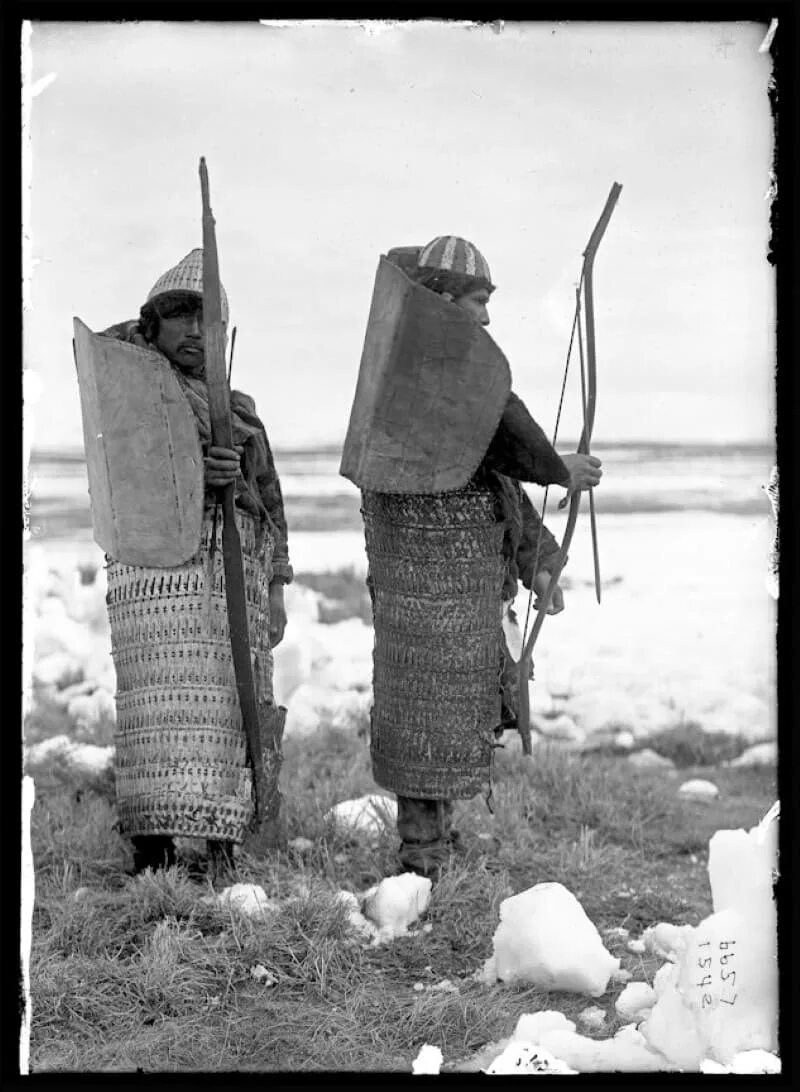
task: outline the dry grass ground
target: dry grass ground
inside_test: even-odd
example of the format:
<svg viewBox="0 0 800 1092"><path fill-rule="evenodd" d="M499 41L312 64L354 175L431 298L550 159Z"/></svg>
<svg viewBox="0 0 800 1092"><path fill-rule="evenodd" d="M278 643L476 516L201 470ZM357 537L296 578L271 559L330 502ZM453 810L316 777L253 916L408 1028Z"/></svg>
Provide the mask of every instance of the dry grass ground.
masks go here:
<svg viewBox="0 0 800 1092"><path fill-rule="evenodd" d="M457 805L457 824L471 847L436 887L425 919L433 928L375 949L354 938L333 893L340 887L356 892L397 870L391 830L372 846L327 829L323 817L332 803L373 790L364 736L326 731L306 741L287 740L283 779L290 838L304 836L314 843L308 853L239 858L239 880L258 883L283 904L279 912L258 923L200 900L211 888L189 878L190 851L170 872L129 878L130 850L115 828L113 794L108 785L82 789L62 779L38 785L32 825L37 890L31 968L33 1015L31 1069L45 1071L406 1070L424 1042L438 1045L450 1066L511 1032L520 1013L557 1008L573 1019L590 1002L608 1011L608 1035L619 1025L613 1007L619 984L598 1000L532 989L482 986L471 977L489 955L501 899L540 881L560 881L574 892L599 930L625 925L635 935L654 922L696 923L711 910L706 868L708 838L719 827L753 826L776 797L775 772L762 769L683 769L678 773L635 771L622 758L540 749L526 761L515 742L499 753L493 817L481 799ZM681 780L698 774L712 777L722 791L711 804L678 798ZM606 938L607 945L636 979L651 981L659 962L629 954L622 939ZM456 993L413 990L415 983L434 985L446 977L459 988ZM254 979L250 970L259 963L271 973L272 986Z"/></svg>

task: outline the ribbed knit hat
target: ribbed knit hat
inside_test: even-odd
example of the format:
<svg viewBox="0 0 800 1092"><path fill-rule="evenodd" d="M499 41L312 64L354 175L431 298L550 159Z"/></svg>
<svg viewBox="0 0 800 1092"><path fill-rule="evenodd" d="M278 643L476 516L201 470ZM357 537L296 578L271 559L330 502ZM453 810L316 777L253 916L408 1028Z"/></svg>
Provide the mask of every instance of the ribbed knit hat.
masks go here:
<svg viewBox="0 0 800 1092"><path fill-rule="evenodd" d="M185 291L194 293L202 297L203 289L203 248L196 248L191 251L176 265L160 276L151 289L147 297L147 302L174 291ZM220 283L221 297L221 310L223 322L227 323L229 315L228 299L224 287Z"/></svg>
<svg viewBox="0 0 800 1092"><path fill-rule="evenodd" d="M456 236L441 236L435 238L422 249L417 262L418 268L447 271L470 277L483 279L491 285L491 276L488 264L478 249L467 240Z"/></svg>

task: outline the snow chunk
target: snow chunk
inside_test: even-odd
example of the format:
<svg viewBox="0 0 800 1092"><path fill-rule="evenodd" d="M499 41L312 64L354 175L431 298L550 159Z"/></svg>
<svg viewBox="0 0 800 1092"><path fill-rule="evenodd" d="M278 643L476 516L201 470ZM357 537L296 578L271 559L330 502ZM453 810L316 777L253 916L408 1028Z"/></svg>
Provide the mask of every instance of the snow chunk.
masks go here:
<svg viewBox="0 0 800 1092"><path fill-rule="evenodd" d="M540 1041L543 1035L552 1031L561 1031L574 1032L576 1025L559 1011L553 1010L545 1010L532 1014L524 1014L520 1016L512 1036L512 1040L536 1043Z"/></svg>
<svg viewBox="0 0 800 1092"><path fill-rule="evenodd" d="M429 992L455 993L459 993L459 987L448 979L445 979L428 987Z"/></svg>
<svg viewBox="0 0 800 1092"><path fill-rule="evenodd" d="M538 1046L526 1043L512 1041L494 1061L483 1072L490 1075L548 1074L570 1075L577 1073L555 1056Z"/></svg>
<svg viewBox="0 0 800 1092"><path fill-rule="evenodd" d="M778 757L777 744L774 740L752 745L736 758L724 764L729 767L772 766L777 765Z"/></svg>
<svg viewBox="0 0 800 1092"><path fill-rule="evenodd" d="M285 732L287 737L296 736L304 737L313 733L324 723L340 729L357 728L368 714L372 701L372 691L350 689L344 690L322 686L317 682L303 682L292 692L288 707Z"/></svg>
<svg viewBox="0 0 800 1092"><path fill-rule="evenodd" d="M655 990L646 982L631 982L623 990L615 1002L615 1009L620 1016L636 1021L640 1020L646 1012L650 1011L656 1000Z"/></svg>
<svg viewBox="0 0 800 1092"><path fill-rule="evenodd" d="M349 891L342 890L336 893L335 900L345 905L347 909L349 922L354 929L363 939L373 941L378 937L378 928L361 913L361 905L357 896Z"/></svg>
<svg viewBox="0 0 800 1092"><path fill-rule="evenodd" d="M779 805L776 803L758 824L748 832L742 830L719 830L710 838L708 870L714 911L718 912L731 907L750 905L756 910L771 901L774 875L777 871Z"/></svg>
<svg viewBox="0 0 800 1092"><path fill-rule="evenodd" d="M414 873L407 872L400 875L386 878L376 886L365 893L363 904L363 914L379 928L382 939L391 939L396 936L406 934L409 926L427 909L430 899L432 881L428 878L419 876Z"/></svg>
<svg viewBox="0 0 800 1092"><path fill-rule="evenodd" d="M638 768L647 769L674 769L674 764L671 759L661 755L649 748L633 752L629 755L627 761L632 765Z"/></svg>
<svg viewBox="0 0 800 1092"><path fill-rule="evenodd" d="M709 800L716 798L719 794L719 790L717 786L708 780L702 779L692 779L682 783L678 790L679 794L693 798Z"/></svg>
<svg viewBox="0 0 800 1092"><path fill-rule="evenodd" d="M250 975L254 980L262 982L266 986L274 986L277 982L277 977L262 964L256 964L250 968Z"/></svg>
<svg viewBox="0 0 800 1092"><path fill-rule="evenodd" d="M247 883L238 883L226 888L216 896L211 899L220 906L229 907L251 918L260 918L269 913L273 913L280 908L279 904L269 899L261 886Z"/></svg>
<svg viewBox="0 0 800 1092"><path fill-rule="evenodd" d="M541 734L549 739L578 743L584 743L585 733L567 713L562 713L554 717L539 716L534 713L531 717L531 725Z"/></svg>
<svg viewBox="0 0 800 1092"><path fill-rule="evenodd" d="M606 1022L606 1012L601 1008L597 1006L589 1006L580 1012L578 1016L578 1021L587 1028L598 1030L604 1026Z"/></svg>
<svg viewBox="0 0 800 1092"><path fill-rule="evenodd" d="M425 1043L421 1048L416 1058L412 1063L412 1074L419 1075L423 1074L432 1075L438 1075L443 1061L443 1055L440 1048Z"/></svg>
<svg viewBox="0 0 800 1092"><path fill-rule="evenodd" d="M43 658L55 652L69 653L80 663L90 651L91 637L86 627L68 616L66 606L62 600L53 595L43 600L39 607L35 628L34 645L36 659Z"/></svg>
<svg viewBox="0 0 800 1092"><path fill-rule="evenodd" d="M612 749L626 751L631 751L636 742L634 735L630 730L611 726L606 728L600 728L587 737L583 750L586 752L590 752L602 749Z"/></svg>
<svg viewBox="0 0 800 1092"><path fill-rule="evenodd" d="M687 942L693 931L693 927L689 925L678 926L662 922L654 926L648 927L642 935L641 940L648 952L674 962L685 947Z"/></svg>
<svg viewBox="0 0 800 1092"><path fill-rule="evenodd" d="M781 1060L776 1054L762 1050L752 1050L736 1053L728 1066L709 1060L704 1061L701 1066L701 1073L776 1074L781 1073Z"/></svg>
<svg viewBox="0 0 800 1092"><path fill-rule="evenodd" d="M767 701L757 695L743 692L727 694L723 706L699 717L706 732L722 732L733 735L739 735L751 743L755 743L775 738L776 730L776 719Z"/></svg>
<svg viewBox="0 0 800 1092"><path fill-rule="evenodd" d="M104 775L112 764L114 756L114 748L73 742L67 735L58 735L36 743L26 749L25 765L34 775L38 772L45 773L52 767L59 766L79 776L92 777Z"/></svg>
<svg viewBox="0 0 800 1092"><path fill-rule="evenodd" d="M772 894L772 875L776 868L778 805L772 807L759 825L750 831L718 831L709 842L709 864L714 912L689 934L675 965L666 964L656 975L654 987L658 1000L640 1029L650 1043L683 1069L697 1069L706 1059L728 1066L736 1054L752 1050L776 1051L778 998L776 909Z"/></svg>
<svg viewBox="0 0 800 1092"><path fill-rule="evenodd" d="M290 639L288 633L283 642L273 650L273 691L276 703L291 707L289 700L303 683L310 678L313 663L311 645L303 636L294 633ZM291 622L294 626L294 617Z"/></svg>
<svg viewBox="0 0 800 1092"><path fill-rule="evenodd" d="M578 1072L654 1072L667 1071L675 1068L669 1061L656 1051L650 1048L645 1039L632 1023L621 1028L612 1039L597 1040L582 1036L570 1031L553 1030L542 1035L540 1045Z"/></svg>
<svg viewBox="0 0 800 1092"><path fill-rule="evenodd" d="M500 905L500 923L493 937L494 955L484 968L484 981L490 981L491 973L504 982L524 981L552 990L563 990L599 996L605 992L612 973L619 969L620 962L606 950L596 929L573 894L559 883L541 883L515 896L505 899Z"/></svg>
<svg viewBox="0 0 800 1092"><path fill-rule="evenodd" d="M116 720L116 709L114 696L103 688L97 688L90 694L81 694L74 696L67 704L67 714L74 723L79 732L95 737L99 729L106 725L112 728Z"/></svg>
<svg viewBox="0 0 800 1092"><path fill-rule="evenodd" d="M397 818L397 801L381 794L370 794L359 798L341 802L330 809L325 815L324 819L341 829L348 830L355 834L363 834L374 838L382 833L386 827L395 823Z"/></svg>
<svg viewBox="0 0 800 1092"><path fill-rule="evenodd" d="M317 622L319 618L319 610L320 594L311 588L295 581L290 584L284 586L284 600L287 613L295 622L301 619L305 622Z"/></svg>
<svg viewBox="0 0 800 1092"><path fill-rule="evenodd" d="M589 738L617 732L622 729L629 730L637 723L637 711L635 703L629 695L614 687L595 688L591 692L572 695L566 702L567 712L578 721Z"/></svg>
<svg viewBox="0 0 800 1092"><path fill-rule="evenodd" d="M57 650L36 660L33 667L33 681L39 685L45 687L61 688L82 679L84 673L82 665L71 653L61 650Z"/></svg>

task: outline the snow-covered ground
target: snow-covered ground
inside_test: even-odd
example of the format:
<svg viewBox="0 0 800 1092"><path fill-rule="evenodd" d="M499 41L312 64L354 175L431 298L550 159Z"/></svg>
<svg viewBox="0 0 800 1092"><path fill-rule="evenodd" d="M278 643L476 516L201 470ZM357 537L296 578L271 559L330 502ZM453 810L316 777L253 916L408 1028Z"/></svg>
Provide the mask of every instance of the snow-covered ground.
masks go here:
<svg viewBox="0 0 800 1092"><path fill-rule="evenodd" d="M707 731L738 733L755 743L775 737L775 643L776 603L767 590L767 563L773 535L772 517L688 512L603 516L598 522L603 594L600 607L594 597L588 515L580 518L563 579L566 610L545 620L534 654L535 672L531 701L535 728L576 745L614 731L635 739L690 719ZM26 661L40 681L58 687L84 675L83 690L65 694L85 720L107 707L114 680L104 602L103 555L87 534L70 539L26 543ZM287 589L288 628L275 658L276 695L289 709L287 733L312 731L322 718L344 726L359 720L370 704L372 632L356 618L327 626L318 622L317 594L296 584ZM361 531L305 532L290 535L290 550L296 571L367 570ZM98 567L95 583L81 584L80 566ZM559 538L565 516L547 514L547 524ZM524 625L527 594L522 588L515 606ZM90 702L93 681L103 692Z"/></svg>

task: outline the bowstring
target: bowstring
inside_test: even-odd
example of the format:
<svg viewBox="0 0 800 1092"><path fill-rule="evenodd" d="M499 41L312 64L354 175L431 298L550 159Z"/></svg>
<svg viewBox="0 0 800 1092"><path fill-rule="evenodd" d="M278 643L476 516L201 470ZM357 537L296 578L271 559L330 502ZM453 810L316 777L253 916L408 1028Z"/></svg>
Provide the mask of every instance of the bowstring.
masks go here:
<svg viewBox="0 0 800 1092"><path fill-rule="evenodd" d="M553 434L552 445L556 445L564 401L568 374L576 331L580 332L580 318L583 282L584 282L584 268L582 267L579 281L576 290L576 303L559 400ZM537 537L532 574L522 638L522 647L525 648L533 599L533 581L537 572L545 517L549 492L549 483L545 488Z"/></svg>

